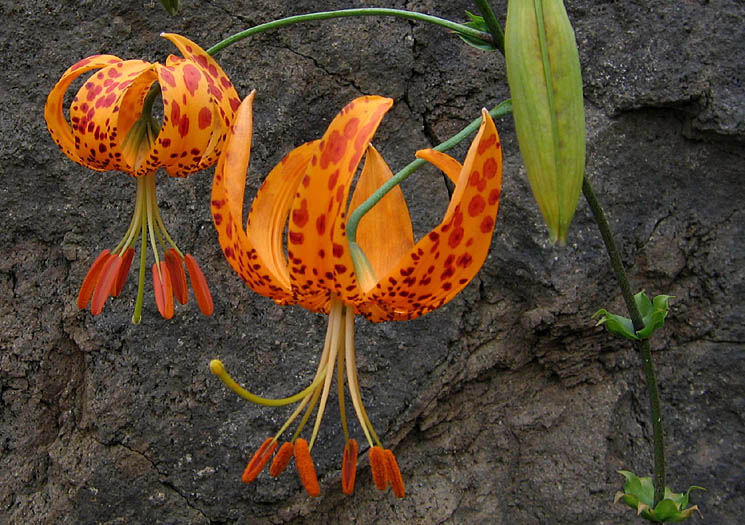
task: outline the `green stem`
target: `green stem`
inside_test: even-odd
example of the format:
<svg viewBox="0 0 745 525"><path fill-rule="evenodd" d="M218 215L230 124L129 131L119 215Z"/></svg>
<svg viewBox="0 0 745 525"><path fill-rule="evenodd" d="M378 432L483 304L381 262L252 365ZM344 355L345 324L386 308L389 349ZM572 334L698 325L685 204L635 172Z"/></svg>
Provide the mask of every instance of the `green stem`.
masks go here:
<svg viewBox="0 0 745 525"><path fill-rule="evenodd" d="M400 184L414 172L427 162L422 159L416 159L393 176L380 187L364 202L350 214L346 229L347 237L350 244L356 243L356 232L360 219L394 187ZM477 130L481 123L481 116L473 121L458 133L446 141L433 148L438 151L443 152L453 148ZM490 111L489 114L495 119L510 113L512 109L512 103L509 99L504 101Z"/></svg>
<svg viewBox="0 0 745 525"><path fill-rule="evenodd" d="M657 381L650 346L649 339L643 339L639 345L646 381L652 417L654 456L655 460L654 479L654 506L663 499L666 481L666 472L663 427L661 405ZM632 291L619 253L616 246L609 224L586 176L583 179L582 190L594 216L604 242L635 330L638 331L644 328L642 317L636 305Z"/></svg>
<svg viewBox="0 0 745 525"><path fill-rule="evenodd" d="M504 55L504 33L491 8L487 0L475 0L475 2L482 15L498 50Z"/></svg>
<svg viewBox="0 0 745 525"><path fill-rule="evenodd" d="M208 54L213 55L228 46L238 41L258 33L294 24L312 21L355 16L390 16L435 24L461 34L485 41L491 44L493 40L491 35L473 28L431 15L403 10L386 8L358 8L312 13L292 16L262 24L237 33L225 39L207 50Z"/></svg>

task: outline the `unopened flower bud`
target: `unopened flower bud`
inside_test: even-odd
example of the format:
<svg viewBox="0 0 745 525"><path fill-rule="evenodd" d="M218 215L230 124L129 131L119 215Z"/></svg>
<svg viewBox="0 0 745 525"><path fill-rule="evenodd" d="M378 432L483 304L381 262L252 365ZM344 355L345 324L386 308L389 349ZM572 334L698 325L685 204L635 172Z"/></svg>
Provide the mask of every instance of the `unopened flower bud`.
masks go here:
<svg viewBox="0 0 745 525"><path fill-rule="evenodd" d="M585 128L581 73L575 37L562 0L509 0L505 36L505 52L507 72L519 145L533 193L549 230L551 242L565 243L570 223L576 208L583 180L585 159Z"/></svg>

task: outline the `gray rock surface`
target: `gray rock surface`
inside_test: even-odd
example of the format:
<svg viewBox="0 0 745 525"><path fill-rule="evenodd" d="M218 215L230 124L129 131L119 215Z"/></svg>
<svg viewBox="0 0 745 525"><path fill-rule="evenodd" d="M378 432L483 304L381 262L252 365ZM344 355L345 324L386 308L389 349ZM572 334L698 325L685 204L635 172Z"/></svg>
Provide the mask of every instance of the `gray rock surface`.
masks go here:
<svg viewBox="0 0 745 525"><path fill-rule="evenodd" d="M415 322L373 325L360 319L356 324L360 382L375 427L396 453L408 488L404 501L374 489L363 455L354 497L343 496L338 485L343 440L332 401L314 457L323 488L320 499L307 498L292 469L275 481L265 474L248 487L238 480L249 456L289 413L252 406L225 389L206 367L218 355L240 381L266 396L278 396L301 389L315 370L326 319L293 306L281 308L245 288L222 258L208 209L212 170L183 180L159 179L159 202L171 234L200 260L215 296L215 315L203 318L192 301L167 322L159 317L148 287L142 325L129 324L137 284L132 274L121 296L96 317L75 308L77 290L93 258L124 234L134 196L134 181L120 173L98 174L72 163L55 147L44 126L43 105L47 94L66 67L95 52L158 61L174 50L158 33L178 32L207 47L245 27L291 14L359 5L335 0L182 1L181 15L172 18L154 1L0 2L4 28L0 38L0 205L4 211L0 265L0 523L629 523L634 513L611 502L622 481L616 470L626 468L646 475L652 467L648 405L637 353L592 324L591 314L601 306L621 311L621 302L587 206L581 200L567 248L550 247L524 175L510 118L498 122L506 156L503 199L491 254L476 280L448 306ZM679 490L696 483L709 489L695 494L706 523L737 523L745 510L745 154L745 5L741 0L567 1L584 70L589 145L588 172L615 228L635 288L674 295L671 317L654 345L665 411L670 485ZM444 140L475 116L508 96L502 56L482 54L435 27L393 19L371 18L321 22L279 30L245 40L217 56L242 96L257 88L255 134L249 190L254 191L270 168L291 148L320 134L338 109L361 93L377 93L397 99L374 141L395 170L409 161L415 150ZM425 169L404 184L419 235L436 224L448 198L438 173ZM471 2L372 2L460 19ZM492 2L502 21L507 2Z"/></svg>

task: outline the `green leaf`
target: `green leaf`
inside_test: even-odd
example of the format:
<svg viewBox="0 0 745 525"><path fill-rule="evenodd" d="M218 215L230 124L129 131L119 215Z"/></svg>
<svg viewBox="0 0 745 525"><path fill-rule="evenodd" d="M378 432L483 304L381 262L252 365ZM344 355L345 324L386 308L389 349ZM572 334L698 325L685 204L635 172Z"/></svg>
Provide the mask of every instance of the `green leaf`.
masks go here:
<svg viewBox="0 0 745 525"><path fill-rule="evenodd" d="M489 51L494 51L498 48L492 43L486 42L483 40L467 35L460 33L456 33L460 38L469 45L478 49ZM489 34L489 29L484 20L483 17L476 15L466 10L467 15L471 20L462 25L464 25L483 32Z"/></svg>
<svg viewBox="0 0 745 525"><path fill-rule="evenodd" d="M699 511L697 506L685 508L688 504L690 493L693 489L706 490L698 486L692 486L684 493L674 493L670 488L665 487L665 497L654 509L650 508L654 497L654 487L651 477L638 477L630 471L620 470L619 473L625 477L624 492L617 492L614 499L614 503L622 501L628 506L636 511L638 515L650 521L659 523L668 522L680 522L686 520L695 511Z"/></svg>
<svg viewBox="0 0 745 525"><path fill-rule="evenodd" d="M662 499L654 509L653 514L655 521L663 522L668 521L674 521L674 519L678 514L678 508L676 504L670 499Z"/></svg>
<svg viewBox="0 0 745 525"><path fill-rule="evenodd" d="M625 317L615 314L613 314L604 309L600 309L591 317L601 317L596 324L597 327L603 323L608 331L613 334L631 340L639 340L639 337L635 333L632 321Z"/></svg>
<svg viewBox="0 0 745 525"><path fill-rule="evenodd" d="M638 331L634 330L632 321L626 317L610 313L604 309L598 310L592 317L601 317L595 326L604 324L610 333L631 340L648 339L658 328L662 327L669 311L669 299L674 296L658 295L651 301L643 290L634 296L635 303L641 314L644 328Z"/></svg>
<svg viewBox="0 0 745 525"><path fill-rule="evenodd" d="M665 318L667 317L669 309L669 299L673 296L663 295L657 295L652 302L643 291L635 295L634 298L640 311L645 327L636 334L643 339L648 338L659 328L663 326Z"/></svg>

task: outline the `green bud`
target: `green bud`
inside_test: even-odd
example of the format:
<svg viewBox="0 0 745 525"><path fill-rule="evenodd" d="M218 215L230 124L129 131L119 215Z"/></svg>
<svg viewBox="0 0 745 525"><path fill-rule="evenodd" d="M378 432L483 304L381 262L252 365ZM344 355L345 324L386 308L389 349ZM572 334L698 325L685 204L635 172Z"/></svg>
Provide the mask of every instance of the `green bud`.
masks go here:
<svg viewBox="0 0 745 525"><path fill-rule="evenodd" d="M581 72L574 33L561 0L509 0L505 32L505 55L508 80L513 104L513 111L518 140L532 191L549 230L551 241L564 245L577 204L584 174L586 140Z"/></svg>

